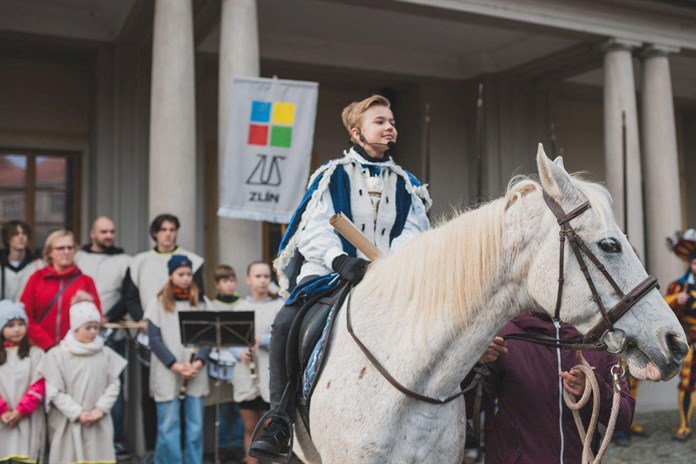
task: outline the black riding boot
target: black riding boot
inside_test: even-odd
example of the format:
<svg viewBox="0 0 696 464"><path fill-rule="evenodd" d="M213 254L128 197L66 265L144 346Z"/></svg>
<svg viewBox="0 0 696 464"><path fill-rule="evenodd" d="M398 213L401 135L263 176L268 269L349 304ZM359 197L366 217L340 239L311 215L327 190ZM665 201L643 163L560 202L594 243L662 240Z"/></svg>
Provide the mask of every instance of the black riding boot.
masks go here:
<svg viewBox="0 0 696 464"><path fill-rule="evenodd" d="M277 314L272 327L272 336L269 349L270 389L271 410L264 417L254 433L248 455L261 459L272 460L282 459L290 453L290 443L292 436L292 425L294 418L294 401L296 386L290 386L286 364L287 341L292 324L300 309L300 304L284 306ZM258 430L259 426L264 428Z"/></svg>

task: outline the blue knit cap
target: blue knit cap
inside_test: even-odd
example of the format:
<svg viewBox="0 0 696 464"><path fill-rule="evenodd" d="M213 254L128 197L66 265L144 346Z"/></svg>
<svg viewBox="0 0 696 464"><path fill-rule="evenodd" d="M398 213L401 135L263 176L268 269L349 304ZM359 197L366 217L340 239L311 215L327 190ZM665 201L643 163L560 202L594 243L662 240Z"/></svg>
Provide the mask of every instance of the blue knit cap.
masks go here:
<svg viewBox="0 0 696 464"><path fill-rule="evenodd" d="M167 263L169 275L172 275L174 271L181 267L188 267L192 269L193 265L191 260L187 257L183 255L173 255Z"/></svg>
<svg viewBox="0 0 696 464"><path fill-rule="evenodd" d="M8 299L0 300L0 329L4 328L10 321L17 319L23 320L27 325L28 319L24 309L24 304L20 302L14 302Z"/></svg>

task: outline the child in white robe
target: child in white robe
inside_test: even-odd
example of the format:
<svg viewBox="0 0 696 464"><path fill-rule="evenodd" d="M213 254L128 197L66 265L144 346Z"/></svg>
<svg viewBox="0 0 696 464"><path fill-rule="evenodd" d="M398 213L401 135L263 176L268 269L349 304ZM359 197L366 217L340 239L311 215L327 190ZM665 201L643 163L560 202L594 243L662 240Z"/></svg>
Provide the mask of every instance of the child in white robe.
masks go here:
<svg viewBox="0 0 696 464"><path fill-rule="evenodd" d="M154 460L156 464L184 463L189 464L203 464L203 425L205 396L209 393L208 377L203 369L204 363L208 358L209 347L196 350L183 346L179 324L179 310L205 310L199 303L199 290L193 279L193 263L186 255L173 255L168 262L169 279L157 296L148 305L144 317L147 321L149 342L152 352L150 370L150 392L156 402L157 420L157 437ZM183 415L185 425L184 436L182 441L181 419Z"/></svg>
<svg viewBox="0 0 696 464"><path fill-rule="evenodd" d="M115 463L116 459L113 446L113 422L107 417L118 396L120 388L119 375L127 365L127 361L110 348L98 336L101 325L101 315L93 302L83 301L70 306L70 330L61 342L47 353L39 367L39 372L46 378L46 398L48 413L48 429L50 448L48 463L78 463L86 462Z"/></svg>
<svg viewBox="0 0 696 464"><path fill-rule="evenodd" d="M0 306L0 461L31 463L39 462L42 456L45 433L45 419L43 410L40 406L44 397L45 387L44 379L37 373L37 368L44 354L41 348L30 346L26 335L28 320L22 303L15 303L10 300L1 300Z"/></svg>
<svg viewBox="0 0 696 464"><path fill-rule="evenodd" d="M271 325L278 311L283 307L284 301L270 292L271 279L271 268L266 262L254 261L248 265L246 281L251 293L236 304L232 311L253 311L255 324L255 345L245 350L240 353L240 362L235 368L232 379L234 390L234 399L239 405L241 415L245 428L245 450L249 449L254 428L263 415L269 408L269 359L268 348L271 336ZM246 455L245 459L248 464L255 464L259 461Z"/></svg>

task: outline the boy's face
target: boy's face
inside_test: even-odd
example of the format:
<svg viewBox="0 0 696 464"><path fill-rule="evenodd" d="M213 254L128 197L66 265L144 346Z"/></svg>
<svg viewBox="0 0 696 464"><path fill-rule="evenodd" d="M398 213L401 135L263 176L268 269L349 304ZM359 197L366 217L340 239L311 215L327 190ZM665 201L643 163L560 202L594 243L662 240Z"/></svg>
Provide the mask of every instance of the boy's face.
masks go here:
<svg viewBox="0 0 696 464"><path fill-rule="evenodd" d="M158 249L170 249L176 246L177 237L178 231L175 224L169 221L163 221L158 231L154 233L154 238Z"/></svg>
<svg viewBox="0 0 696 464"><path fill-rule="evenodd" d="M21 226L17 226L16 233L10 237L9 242L9 248L15 250L22 251L26 249L28 241L28 236L26 232Z"/></svg>
<svg viewBox="0 0 696 464"><path fill-rule="evenodd" d="M216 283L216 287L220 295L229 296L233 295L236 289L237 283L235 279L226 277L219 279Z"/></svg>
<svg viewBox="0 0 696 464"><path fill-rule="evenodd" d="M82 343L90 343L94 341L99 333L100 328L100 324L97 322L88 322L75 330L74 335L76 340Z"/></svg>
<svg viewBox="0 0 696 464"><path fill-rule="evenodd" d="M269 265L264 263L257 263L251 267L246 278L246 282L254 293L267 294L269 293L269 287L271 280L271 270Z"/></svg>

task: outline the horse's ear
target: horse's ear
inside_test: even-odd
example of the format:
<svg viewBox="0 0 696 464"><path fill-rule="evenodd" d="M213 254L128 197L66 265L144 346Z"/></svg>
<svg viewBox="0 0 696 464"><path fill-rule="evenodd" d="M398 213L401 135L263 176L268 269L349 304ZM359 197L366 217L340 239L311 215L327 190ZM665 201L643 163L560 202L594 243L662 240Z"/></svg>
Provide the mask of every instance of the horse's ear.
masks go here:
<svg viewBox="0 0 696 464"><path fill-rule="evenodd" d="M538 149L536 158L539 175L542 186L553 198L560 202L564 200L573 203L579 200L579 195L576 188L573 184L570 176L565 170L562 157L558 157L552 162L546 155L542 144L539 142Z"/></svg>

